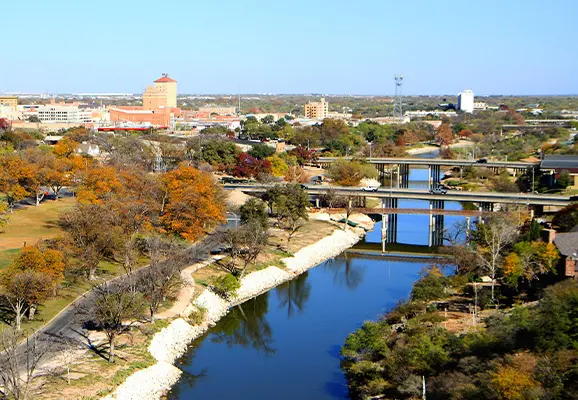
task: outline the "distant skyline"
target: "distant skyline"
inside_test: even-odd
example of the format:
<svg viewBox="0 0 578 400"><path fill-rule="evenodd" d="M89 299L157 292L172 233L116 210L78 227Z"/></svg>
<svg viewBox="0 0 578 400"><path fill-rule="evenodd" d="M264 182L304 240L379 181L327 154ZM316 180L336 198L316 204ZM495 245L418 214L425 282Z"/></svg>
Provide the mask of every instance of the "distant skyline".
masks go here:
<svg viewBox="0 0 578 400"><path fill-rule="evenodd" d="M0 92L55 93L140 93L164 72L179 82L179 93L200 94L268 93L291 94L393 95L393 75L405 75L403 93L407 95L455 95L465 89L472 89L476 95L578 95L578 56L576 52L578 2L571 0L538 1L522 0L451 3L447 5L426 0L391 1L387 0L360 0L356 2L340 0L295 0L291 2L248 0L241 2L231 0L194 2L185 0L154 1L150 0L102 0L97 3L66 0L30 0L3 4L4 59L0 71Z"/></svg>

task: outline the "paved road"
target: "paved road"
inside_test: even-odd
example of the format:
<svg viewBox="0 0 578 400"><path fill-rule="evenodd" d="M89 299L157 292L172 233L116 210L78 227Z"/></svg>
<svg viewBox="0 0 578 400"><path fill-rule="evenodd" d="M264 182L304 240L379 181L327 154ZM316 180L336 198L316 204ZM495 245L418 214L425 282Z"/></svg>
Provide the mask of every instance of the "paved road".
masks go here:
<svg viewBox="0 0 578 400"><path fill-rule="evenodd" d="M476 160L458 159L453 160L437 158L380 158L375 157L371 158L365 158L364 160L372 164L396 165L401 164L429 166L433 165L448 166L457 166L466 167L470 166L475 167L488 167L525 169L539 166L540 162L530 163L532 162L510 161L489 161L486 163L477 163ZM319 165L329 164L338 160L351 160L353 157L320 157L314 162Z"/></svg>
<svg viewBox="0 0 578 400"><path fill-rule="evenodd" d="M58 346L54 346L54 341L74 343L79 346L84 346L91 347L86 335L88 331L83 328L83 322L78 313L79 310L89 314L95 299L95 295L94 291L90 291L77 299L43 327L34 334L45 339L51 337L55 340L47 342L42 341L42 346L50 346L50 351L44 358L44 363L52 359L51 355L62 349ZM210 234L198 242L193 244L175 256L179 263L181 269L197 262L209 259L211 250L217 248L222 242L222 233L225 228L221 227ZM23 363L25 359L25 343L22 343L18 351ZM113 282L122 283L122 281L127 279L128 275L122 275L108 282ZM148 267L148 265L134 272L136 276L145 272Z"/></svg>
<svg viewBox="0 0 578 400"><path fill-rule="evenodd" d="M385 199L388 198L422 200L433 200L467 202L495 203L529 205L552 206L565 206L571 203L570 197L566 196L518 193L478 192L456 191L451 190L444 194L437 194L431 193L427 190L417 189L386 188L375 191L368 192L356 187L323 186L313 185L304 185L308 193L312 195L321 195L332 189L336 194L344 195L379 198ZM251 192L258 193L263 192L274 185L225 184L224 187L229 190L240 190L244 192Z"/></svg>

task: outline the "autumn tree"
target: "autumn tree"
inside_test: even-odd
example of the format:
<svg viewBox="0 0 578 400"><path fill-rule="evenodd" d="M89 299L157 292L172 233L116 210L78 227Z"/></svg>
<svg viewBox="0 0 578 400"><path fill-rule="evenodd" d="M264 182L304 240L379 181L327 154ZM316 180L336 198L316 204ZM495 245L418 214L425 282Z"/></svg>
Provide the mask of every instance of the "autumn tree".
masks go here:
<svg viewBox="0 0 578 400"><path fill-rule="evenodd" d="M299 166L289 166L285 174L284 179L286 182L295 183L309 183L309 176L305 170Z"/></svg>
<svg viewBox="0 0 578 400"><path fill-rule="evenodd" d="M96 204L101 204L106 201L111 199L114 194L121 192L122 186L118 177L118 173L116 169L112 167L94 167L92 168L88 168L83 175L78 189L77 196L80 202Z"/></svg>
<svg viewBox="0 0 578 400"><path fill-rule="evenodd" d="M70 158L76 151L79 145L79 143L68 137L65 137L60 140L53 147L53 152L57 157Z"/></svg>
<svg viewBox="0 0 578 400"><path fill-rule="evenodd" d="M166 200L160 220L166 231L178 234L185 239L193 241L197 239L203 234L220 222L225 221L225 203L221 192L210 174L188 166L182 166L169 172L162 178L166 192Z"/></svg>
<svg viewBox="0 0 578 400"><path fill-rule="evenodd" d="M453 143L453 133L451 129L451 127L449 123L442 123L438 129L437 137L437 141L439 142L441 146L448 146Z"/></svg>
<svg viewBox="0 0 578 400"><path fill-rule="evenodd" d="M258 159L246 153L241 153L237 158L236 164L232 170L233 174L238 177L257 178L260 174L267 173L271 173L271 165L268 160L264 160Z"/></svg>
<svg viewBox="0 0 578 400"><path fill-rule="evenodd" d="M275 176L284 176L287 172L289 167L285 161L280 157L276 155L271 156L266 159L270 162L271 168L271 173Z"/></svg>
<svg viewBox="0 0 578 400"><path fill-rule="evenodd" d="M537 241L532 242L518 242L513 247L513 251L506 256L504 262L504 275L507 282L513 286L517 286L520 279L524 279L529 282L539 278L539 276L548 273L556 273L556 265L560 258L559 252L554 244Z"/></svg>
<svg viewBox="0 0 578 400"><path fill-rule="evenodd" d="M465 129L461 129L463 130L459 131L458 136L461 138L466 138L466 139L471 137L473 133L472 132L471 130Z"/></svg>
<svg viewBox="0 0 578 400"><path fill-rule="evenodd" d="M30 195L29 188L34 186L35 172L33 166L25 161L17 155L13 154L0 155L0 193L4 194L9 210L12 211L16 203Z"/></svg>
<svg viewBox="0 0 578 400"><path fill-rule="evenodd" d="M561 232L568 232L574 228L578 223L578 203L574 203L565 207L556 213L553 219L553 225L557 226Z"/></svg>

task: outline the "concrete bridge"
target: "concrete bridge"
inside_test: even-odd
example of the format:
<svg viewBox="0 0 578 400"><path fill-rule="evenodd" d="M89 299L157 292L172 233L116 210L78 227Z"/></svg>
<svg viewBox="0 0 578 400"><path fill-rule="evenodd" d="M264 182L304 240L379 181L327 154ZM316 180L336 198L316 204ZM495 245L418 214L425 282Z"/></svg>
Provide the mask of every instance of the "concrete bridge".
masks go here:
<svg viewBox="0 0 578 400"><path fill-rule="evenodd" d="M475 192L451 191L445 194L434 194L426 190L410 189L380 189L376 191L364 191L359 188L309 185L302 185L319 207L319 197L331 191L335 194L346 198L351 209L358 212L381 215L382 221L382 241L384 250L386 243L397 243L398 217L399 213L420 214L429 215L429 237L428 246L435 247L443 245L444 221L444 215L465 215L469 227L471 216L479 217L486 213L492 212L495 204L512 204L522 206L533 206L540 211L546 206L566 206L572 202L569 196L539 195L533 194L517 193ZM236 189L249 193L263 193L274 185L251 185L225 184L225 189L232 190ZM469 210L444 210L445 201L471 202L478 205L478 212ZM398 207L400 199L424 200L429 202L429 209L406 209ZM380 207L366 208L367 197L380 199Z"/></svg>
<svg viewBox="0 0 578 400"><path fill-rule="evenodd" d="M428 187L440 182L440 173L442 167L458 168L471 167L478 167L489 168L495 171L505 168L514 170L514 173L518 173L522 174L532 169L539 168L541 162L501 161L488 161L483 163L479 163L474 160L459 159L451 160L436 158L429 159L425 158L384 158L370 157L363 160L374 165L383 178L386 174L386 170L390 170L389 174L393 174L394 166L397 166L397 175L399 188L409 188L409 176L410 166L424 168L428 168ZM352 160L352 157L319 157L313 164L320 167L327 168L334 162L338 160Z"/></svg>

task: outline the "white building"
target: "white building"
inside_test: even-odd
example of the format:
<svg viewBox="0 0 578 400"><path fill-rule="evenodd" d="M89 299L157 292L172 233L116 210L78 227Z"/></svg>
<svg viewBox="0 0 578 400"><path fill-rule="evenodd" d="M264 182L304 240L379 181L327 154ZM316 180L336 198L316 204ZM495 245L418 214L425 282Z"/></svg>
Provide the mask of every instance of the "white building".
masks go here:
<svg viewBox="0 0 578 400"><path fill-rule="evenodd" d="M471 113L473 113L474 109L474 94L472 90L464 90L464 91L458 94L458 109L464 112Z"/></svg>
<svg viewBox="0 0 578 400"><path fill-rule="evenodd" d="M488 106L486 102L474 102L474 110L483 110L481 111L488 109Z"/></svg>
<svg viewBox="0 0 578 400"><path fill-rule="evenodd" d="M92 111L80 109L78 106L68 106L46 105L44 106L38 106L37 113L38 117L42 123L88 123L92 122Z"/></svg>

